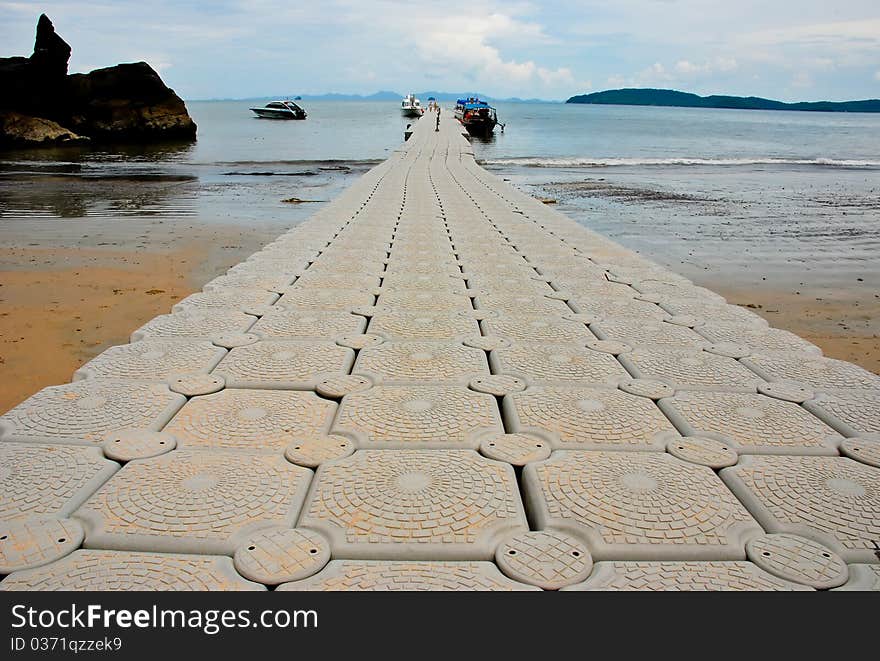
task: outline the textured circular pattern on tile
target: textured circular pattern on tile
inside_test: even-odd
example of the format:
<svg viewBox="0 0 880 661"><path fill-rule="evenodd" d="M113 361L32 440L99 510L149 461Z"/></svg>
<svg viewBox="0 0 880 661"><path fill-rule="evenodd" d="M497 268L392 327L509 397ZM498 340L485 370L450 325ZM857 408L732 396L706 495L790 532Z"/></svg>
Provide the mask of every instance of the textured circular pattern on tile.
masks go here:
<svg viewBox="0 0 880 661"><path fill-rule="evenodd" d="M485 320L483 325L487 335L493 335L507 338L514 341L560 343L584 343L594 338L593 334L581 322L561 317L549 317L542 315L504 315Z"/></svg>
<svg viewBox="0 0 880 661"><path fill-rule="evenodd" d="M271 304L249 304L242 306L241 311L248 315L260 317L281 312L285 310L284 306Z"/></svg>
<svg viewBox="0 0 880 661"><path fill-rule="evenodd" d="M550 444L540 437L527 434L504 434L492 435L484 438L480 446L480 452L485 456L491 459L508 463L515 466L523 466L529 463L543 460L549 457L551 453Z"/></svg>
<svg viewBox="0 0 880 661"><path fill-rule="evenodd" d="M518 294L514 292L480 292L475 300L475 304L478 309L489 310L509 315L536 315L561 316L570 313L570 308L562 301L549 299L545 296L533 294Z"/></svg>
<svg viewBox="0 0 880 661"><path fill-rule="evenodd" d="M861 437L853 439L847 439L841 442L840 446L840 450L842 454L861 463L880 468L880 435L873 435L870 437Z"/></svg>
<svg viewBox="0 0 880 661"><path fill-rule="evenodd" d="M281 585L277 590L284 591L512 591L535 590L539 589L510 580L502 574L493 563L482 561L470 562L408 561L332 560L321 572L310 578Z"/></svg>
<svg viewBox="0 0 880 661"><path fill-rule="evenodd" d="M234 570L232 559L228 557L119 552L100 550L78 550L58 561L38 568L14 573L0 583L0 590L87 591L199 591L262 590L264 586L245 580Z"/></svg>
<svg viewBox="0 0 880 661"><path fill-rule="evenodd" d="M842 390L818 393L814 399L804 403L804 407L812 413L848 437L872 433L880 433L880 394L875 390Z"/></svg>
<svg viewBox="0 0 880 661"><path fill-rule="evenodd" d="M358 392L371 388L373 384L371 380L365 377L356 375L340 375L324 379L317 384L315 389L318 394L322 396L336 399L341 398L351 393Z"/></svg>
<svg viewBox="0 0 880 661"><path fill-rule="evenodd" d="M655 400L657 400L667 397L671 397L675 392L673 388L664 382L650 379L642 379L624 378L619 382L618 387L626 393Z"/></svg>
<svg viewBox="0 0 880 661"><path fill-rule="evenodd" d="M247 312L248 309L254 306L271 305L278 299L278 295L261 289L237 289L212 292L198 292L190 295L174 305L172 309L172 313L185 312L226 310Z"/></svg>
<svg viewBox="0 0 880 661"><path fill-rule="evenodd" d="M587 581L564 589L581 591L807 591L808 587L780 579L762 570L752 563L744 561L674 562L642 562L600 562L595 565L593 573Z"/></svg>
<svg viewBox="0 0 880 661"><path fill-rule="evenodd" d="M190 397L211 394L222 390L225 386L225 379L219 375L195 373L189 373L185 374L173 374L168 376L168 388L174 392Z"/></svg>
<svg viewBox="0 0 880 661"><path fill-rule="evenodd" d="M312 338L321 339L349 334L357 334L363 331L365 322L363 318L345 311L323 311L293 310L289 311L272 312L264 316L251 328L250 332L265 338L276 339L283 339Z"/></svg>
<svg viewBox="0 0 880 661"><path fill-rule="evenodd" d="M619 357L620 361L640 377L664 381L677 390L704 389L723 391L733 391L754 392L760 378L734 359L686 348L679 349L673 348L656 349L641 347Z"/></svg>
<svg viewBox="0 0 880 661"><path fill-rule="evenodd" d="M332 374L344 374L349 372L354 358L354 350L336 345L333 341L319 342L303 342L264 340L248 346L233 349L216 368L215 373L225 378L227 388L241 388L312 389L316 383Z"/></svg>
<svg viewBox="0 0 880 661"><path fill-rule="evenodd" d="M738 450L751 453L796 454L817 454L836 455L840 436L817 418L796 404L756 394L715 392L682 391L660 403L660 407L678 428L690 435L719 434L735 443Z"/></svg>
<svg viewBox="0 0 880 661"><path fill-rule="evenodd" d="M485 353L478 349L467 347L459 343L449 343L401 341L386 343L360 351L352 371L369 377L375 382L396 384L411 383L440 383L445 382L467 384L471 378L480 375L489 375L488 365Z"/></svg>
<svg viewBox="0 0 880 661"><path fill-rule="evenodd" d="M86 546L120 550L147 550L165 552L231 554L244 536L260 526L292 526L302 503L312 474L310 470L291 464L280 454L230 452L217 450L210 453L180 449L172 453L129 463L77 510L75 517L83 521L86 531Z"/></svg>
<svg viewBox="0 0 880 661"><path fill-rule="evenodd" d="M778 381L770 383L759 383L757 389L759 393L777 399L800 404L814 397L815 395L814 391L808 387L795 381Z"/></svg>
<svg viewBox="0 0 880 661"><path fill-rule="evenodd" d="M274 528L255 533L243 542L236 550L234 556L234 566L239 573L246 578L267 585L276 585L309 577L321 570L330 559L330 547L326 539L311 530Z"/></svg>
<svg viewBox="0 0 880 661"><path fill-rule="evenodd" d="M404 554L411 559L491 559L499 538L512 532L528 529L511 466L488 460L470 450L367 450L321 466L299 525L320 531L330 538L334 553L354 558L373 558L391 554Z"/></svg>
<svg viewBox="0 0 880 661"><path fill-rule="evenodd" d="M164 380L172 374L194 372L207 373L220 362L227 351L207 341L195 341L151 339L136 342L132 344L114 346L109 348L77 370L74 375L74 380L99 377L153 381Z"/></svg>
<svg viewBox="0 0 880 661"><path fill-rule="evenodd" d="M373 317L370 323L370 332L381 334L395 340L453 340L460 337L477 334L479 330L476 320L467 318L455 313L443 313L427 311L410 311L400 310L391 312L383 312Z"/></svg>
<svg viewBox="0 0 880 661"><path fill-rule="evenodd" d="M323 433L328 429L337 405L308 392L268 390L228 389L218 393L190 400L166 427L165 431L174 435L182 448L218 448L242 450L282 450L299 436Z"/></svg>
<svg viewBox="0 0 880 661"><path fill-rule="evenodd" d="M712 305L703 301L686 299L680 300L668 299L661 303L662 307L675 317L688 316L697 319L710 320L723 323L735 323L764 329L768 328L768 322L756 314L742 307L734 305Z"/></svg>
<svg viewBox="0 0 880 661"><path fill-rule="evenodd" d="M470 337L464 340L465 346L480 349L485 351L489 351L511 347L511 342L505 338L498 336L477 336L475 337Z"/></svg>
<svg viewBox="0 0 880 661"><path fill-rule="evenodd" d="M748 347L744 345L731 342L717 342L704 347L704 350L714 354L736 359L742 358L751 354L752 350Z"/></svg>
<svg viewBox="0 0 880 661"><path fill-rule="evenodd" d="M644 322L640 320L628 319L613 319L609 318L597 322L590 328L598 336L606 340L613 340L627 343L630 347L643 346L659 347L670 346L701 348L707 344L706 340L687 327L661 322Z"/></svg>
<svg viewBox="0 0 880 661"><path fill-rule="evenodd" d="M615 355L628 352L632 350L632 347L626 343L613 340L591 340L586 343L586 345L589 349L600 352Z"/></svg>
<svg viewBox="0 0 880 661"><path fill-rule="evenodd" d="M469 310L473 309L468 295L454 293L444 290L387 290L383 289L378 301L378 305L399 310L426 310L432 312Z"/></svg>
<svg viewBox="0 0 880 661"><path fill-rule="evenodd" d="M208 339L220 333L231 332L246 332L255 321L253 316L237 311L230 311L209 313L204 312L183 312L167 315L159 315L132 333L131 338L132 342L148 339L165 338L195 338Z"/></svg>
<svg viewBox="0 0 880 661"><path fill-rule="evenodd" d="M566 452L556 453L547 461L526 466L523 473L525 490L534 524L539 529L577 527L584 535L594 558L671 560L678 559L744 559L744 543L747 538L763 532L742 505L709 468L683 462L667 454L648 452Z"/></svg>
<svg viewBox="0 0 880 661"><path fill-rule="evenodd" d="M25 444L3 442L0 447L0 520L6 521L49 516L68 516L118 469L118 464L105 459L99 448L70 445L45 445L29 443Z"/></svg>
<svg viewBox="0 0 880 661"><path fill-rule="evenodd" d="M667 445L667 451L674 456L684 461L709 467L715 470L736 464L738 460L738 453L727 444L721 441L709 438L691 436L672 440Z"/></svg>
<svg viewBox="0 0 880 661"><path fill-rule="evenodd" d="M705 324L705 321L701 318L696 316L684 314L674 314L665 319L666 322L674 325L694 329L699 328Z"/></svg>
<svg viewBox="0 0 880 661"><path fill-rule="evenodd" d="M158 432L139 430L126 430L108 435L101 445L104 455L111 460L126 462L133 460L149 458L160 455L175 449L177 442L174 436L167 432Z"/></svg>
<svg viewBox="0 0 880 661"><path fill-rule="evenodd" d="M77 520L67 519L45 518L43 519L27 519L9 522L0 522L0 574L9 574L16 571L38 567L55 561L71 553L81 545L85 533Z"/></svg>
<svg viewBox="0 0 880 661"><path fill-rule="evenodd" d="M505 398L504 409L514 431L528 432L550 440L554 447L566 449L632 449L664 451L668 440L678 435L674 427L650 400L607 388L588 388L544 386L532 388Z"/></svg>
<svg viewBox="0 0 880 661"><path fill-rule="evenodd" d="M529 343L521 342L508 349L502 349L492 352L490 359L493 372L509 374L526 379L533 383L567 383L572 385L593 384L602 384L615 386L622 377L628 376L626 371L612 355L591 350L582 346Z"/></svg>
<svg viewBox="0 0 880 661"><path fill-rule="evenodd" d="M293 463L310 468L316 468L322 463L351 455L355 449L354 443L344 436L329 434L327 435L314 435L298 437L285 449L285 457Z"/></svg>
<svg viewBox="0 0 880 661"><path fill-rule="evenodd" d="M358 306L372 306L374 302L374 294L369 291L354 289L311 289L307 290L292 290L282 296L277 303L289 309L318 310L335 310L346 311Z"/></svg>
<svg viewBox="0 0 880 661"><path fill-rule="evenodd" d="M662 308L654 304L630 298L615 297L611 298L596 298L586 294L568 301L577 312L593 316L600 319L613 318L639 320L656 323L670 317Z"/></svg>
<svg viewBox="0 0 880 661"><path fill-rule="evenodd" d="M186 401L183 396L170 392L166 385L99 379L87 379L75 383L45 388L0 417L0 439L9 440L57 442L99 443L107 432L128 429L160 429Z"/></svg>
<svg viewBox="0 0 880 661"><path fill-rule="evenodd" d="M512 579L546 589L554 590L582 581L588 577L593 565L591 556L585 544L572 536L552 530L524 532L507 539L497 549L495 559L500 569Z"/></svg>
<svg viewBox="0 0 880 661"><path fill-rule="evenodd" d="M260 339L260 336L252 333L232 332L227 332L215 335L211 339L212 343L217 346L228 349L244 346L255 343Z"/></svg>
<svg viewBox="0 0 880 661"><path fill-rule="evenodd" d="M473 379L469 382L469 387L478 392L490 394L498 397L525 390L527 384L521 379L507 375L490 375L477 377Z"/></svg>
<svg viewBox="0 0 880 661"><path fill-rule="evenodd" d="M711 322L700 327L698 333L712 342L733 342L750 348L753 353L760 352L797 352L821 355L821 349L792 333L781 329L773 328L754 328L738 323L719 323Z"/></svg>
<svg viewBox="0 0 880 661"><path fill-rule="evenodd" d="M345 335L337 338L336 343L341 346L347 347L358 350L378 346L386 340L381 336L376 334L353 334L351 335Z"/></svg>
<svg viewBox="0 0 880 661"><path fill-rule="evenodd" d="M786 534L768 534L749 540L746 545L746 552L749 559L762 569L783 579L819 589L830 589L844 584L848 578L847 565L837 554L814 541L796 535Z"/></svg>
<svg viewBox="0 0 880 661"><path fill-rule="evenodd" d="M479 448L481 434L485 432L503 433L503 426L494 397L472 391L460 386L377 386L364 391L350 394L343 399L333 429L358 440L360 447L458 447Z"/></svg>
<svg viewBox="0 0 880 661"><path fill-rule="evenodd" d="M841 389L880 389L880 377L854 364L839 360L811 355L775 353L777 354L756 354L744 359L742 363L747 365L762 377L769 381L792 380L801 382L816 389L826 390Z"/></svg>
<svg viewBox="0 0 880 661"><path fill-rule="evenodd" d="M880 538L880 473L877 469L844 457L771 456L752 455L740 458L738 465L722 470L721 476L730 488L748 508L768 532L802 535L826 545L849 562L876 562L874 543Z"/></svg>

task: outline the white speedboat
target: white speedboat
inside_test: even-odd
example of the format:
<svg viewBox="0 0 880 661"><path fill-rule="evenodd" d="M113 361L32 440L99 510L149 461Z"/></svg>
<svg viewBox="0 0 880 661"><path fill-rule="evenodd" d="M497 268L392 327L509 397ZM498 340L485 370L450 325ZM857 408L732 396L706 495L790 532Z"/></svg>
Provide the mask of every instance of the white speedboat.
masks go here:
<svg viewBox="0 0 880 661"><path fill-rule="evenodd" d="M425 110L421 105L420 100L412 94L408 94L402 101L401 108L402 115L406 117L420 117L424 114Z"/></svg>
<svg viewBox="0 0 880 661"><path fill-rule="evenodd" d="M279 119L292 119L299 120L306 119L307 115L306 111L298 105L292 101L286 100L284 101L274 101L269 103L264 107L254 107L249 109L260 118Z"/></svg>

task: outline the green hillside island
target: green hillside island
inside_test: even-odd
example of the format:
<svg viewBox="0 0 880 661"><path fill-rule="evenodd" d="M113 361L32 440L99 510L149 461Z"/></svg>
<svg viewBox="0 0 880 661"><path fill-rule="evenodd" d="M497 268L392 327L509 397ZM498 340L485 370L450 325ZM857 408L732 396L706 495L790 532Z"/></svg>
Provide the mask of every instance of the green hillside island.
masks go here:
<svg viewBox="0 0 880 661"><path fill-rule="evenodd" d="M840 112L862 112L873 113L880 112L880 99L839 102L831 102L827 101L787 103L758 97L742 97L718 95L704 96L672 90L627 88L574 96L568 99L565 103L578 104L594 104L683 107L741 109Z"/></svg>

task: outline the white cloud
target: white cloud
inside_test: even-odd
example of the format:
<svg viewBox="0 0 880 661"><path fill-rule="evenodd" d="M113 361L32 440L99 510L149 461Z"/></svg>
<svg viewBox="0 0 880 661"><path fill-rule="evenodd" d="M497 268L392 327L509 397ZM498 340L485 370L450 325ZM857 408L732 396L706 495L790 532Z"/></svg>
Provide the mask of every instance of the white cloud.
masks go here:
<svg viewBox="0 0 880 661"><path fill-rule="evenodd" d="M688 60L680 60L676 63L674 68L676 72L685 75L705 75L720 72L728 72L735 71L738 67L737 59L732 58L718 57L713 60L700 63L694 63Z"/></svg>
<svg viewBox="0 0 880 661"><path fill-rule="evenodd" d="M874 77L875 80L880 81L880 70L879 70L875 72Z"/></svg>
<svg viewBox="0 0 880 661"><path fill-rule="evenodd" d="M813 80L810 74L804 71L800 71L794 75L790 83L792 87L801 89L805 88L809 88L813 86Z"/></svg>

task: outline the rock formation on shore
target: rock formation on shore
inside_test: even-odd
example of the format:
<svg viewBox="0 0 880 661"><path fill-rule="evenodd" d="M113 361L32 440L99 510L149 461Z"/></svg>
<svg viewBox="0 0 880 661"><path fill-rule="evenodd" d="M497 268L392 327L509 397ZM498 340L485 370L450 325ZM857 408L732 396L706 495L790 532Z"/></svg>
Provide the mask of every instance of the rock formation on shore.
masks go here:
<svg viewBox="0 0 880 661"><path fill-rule="evenodd" d="M118 65L93 71L87 74L67 74L71 48L56 32L48 17L41 15L38 21L34 51L30 57L0 57L0 149L33 146L48 146L89 140L123 142L140 142L164 140L195 140L196 127L180 97L164 84L158 74L145 62Z"/></svg>

